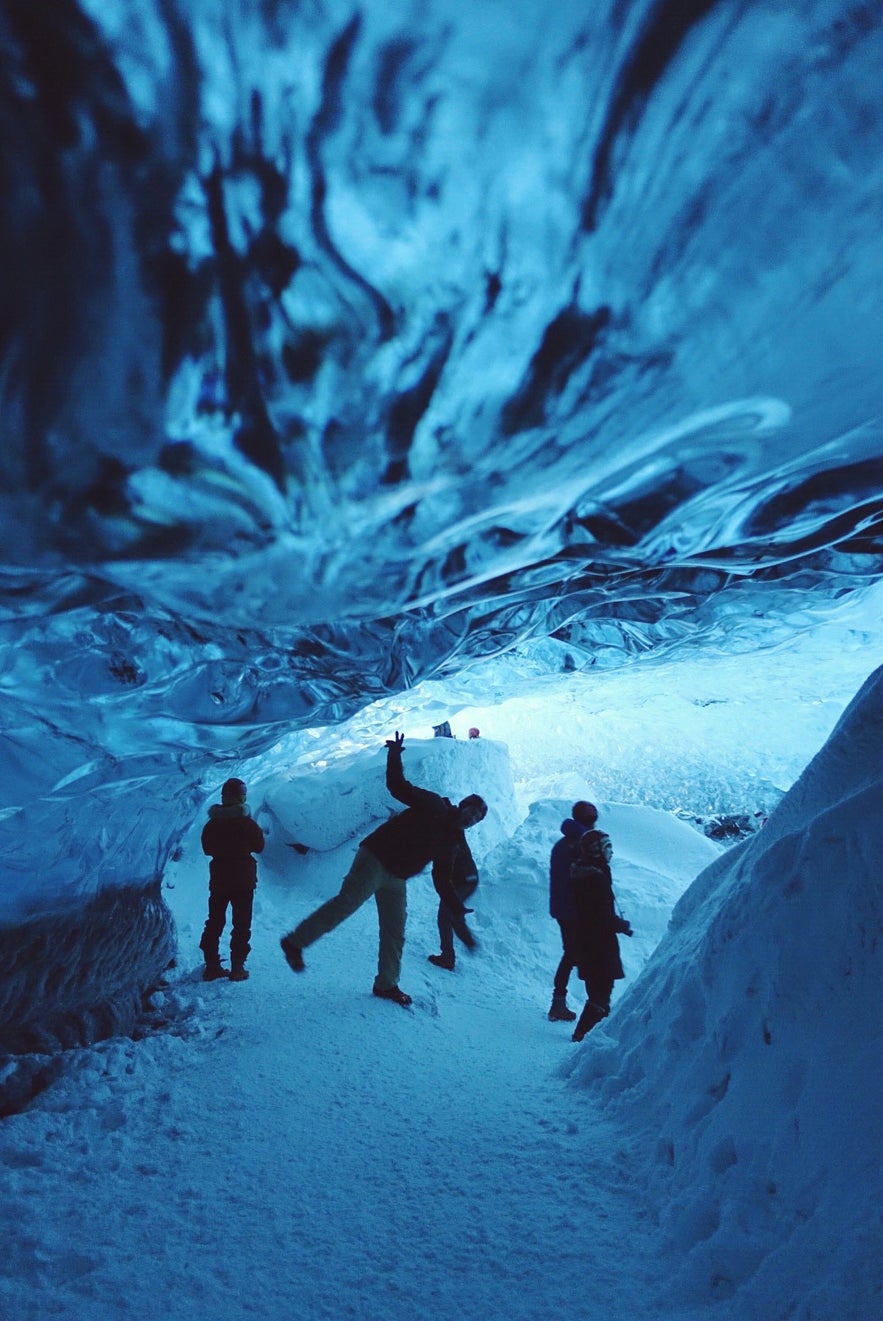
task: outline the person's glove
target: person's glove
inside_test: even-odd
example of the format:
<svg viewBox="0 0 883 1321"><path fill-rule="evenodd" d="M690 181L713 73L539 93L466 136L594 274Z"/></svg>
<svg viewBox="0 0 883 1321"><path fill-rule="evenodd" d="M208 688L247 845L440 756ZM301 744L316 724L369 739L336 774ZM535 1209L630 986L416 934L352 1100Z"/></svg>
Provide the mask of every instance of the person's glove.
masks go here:
<svg viewBox="0 0 883 1321"><path fill-rule="evenodd" d="M630 937L634 934L633 929L629 921L623 917L617 914L615 920L614 926L617 933Z"/></svg>
<svg viewBox="0 0 883 1321"><path fill-rule="evenodd" d="M404 742L404 734L397 731L395 731L394 740L386 740L386 746L388 749L398 751L400 754L403 750Z"/></svg>

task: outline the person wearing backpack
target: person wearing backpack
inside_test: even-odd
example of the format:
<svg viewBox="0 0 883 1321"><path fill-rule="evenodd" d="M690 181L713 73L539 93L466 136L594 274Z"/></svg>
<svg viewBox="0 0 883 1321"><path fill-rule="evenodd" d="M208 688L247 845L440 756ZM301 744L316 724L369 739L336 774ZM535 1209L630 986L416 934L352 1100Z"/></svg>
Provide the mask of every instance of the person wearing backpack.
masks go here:
<svg viewBox="0 0 883 1321"><path fill-rule="evenodd" d="M593 804L584 804L581 816L587 828L578 841L575 857L570 870L576 914L574 949L579 977L584 981L588 998L574 1030L572 1039L579 1043L609 1012L614 981L624 977L617 933L632 935L631 925L617 914L613 891L611 870L612 848L609 836L596 828L598 812Z"/></svg>
<svg viewBox="0 0 883 1321"><path fill-rule="evenodd" d="M303 949L337 927L373 895L377 908L379 924L378 972L373 985L373 994L407 1008L413 1001L398 985L406 927L406 882L431 864L433 884L440 899L450 913L459 938L471 949L477 944L464 919L470 911L456 894L452 881L458 850L465 844L464 831L483 821L488 809L484 798L472 793L456 804L440 795L406 780L403 767L404 735L396 731L393 740L387 740L386 786L391 795L404 804L407 809L392 816L362 840L339 891L279 941L286 960L294 972L304 972Z"/></svg>

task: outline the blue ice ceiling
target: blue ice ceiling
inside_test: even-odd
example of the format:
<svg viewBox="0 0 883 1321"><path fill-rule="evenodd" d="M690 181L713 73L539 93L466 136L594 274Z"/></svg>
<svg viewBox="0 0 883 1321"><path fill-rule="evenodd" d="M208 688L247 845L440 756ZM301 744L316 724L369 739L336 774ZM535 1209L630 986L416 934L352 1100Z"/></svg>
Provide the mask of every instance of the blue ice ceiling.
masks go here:
<svg viewBox="0 0 883 1321"><path fill-rule="evenodd" d="M377 696L536 638L559 637L581 664L613 665L637 653L766 643L883 573L883 388L881 384L883 17L879 4L810 0L608 0L558 5L529 0L214 3L208 0L1 0L0 383L2 556L0 914L98 895L107 887L150 888L191 815L210 758L258 753L289 727L338 721Z"/></svg>

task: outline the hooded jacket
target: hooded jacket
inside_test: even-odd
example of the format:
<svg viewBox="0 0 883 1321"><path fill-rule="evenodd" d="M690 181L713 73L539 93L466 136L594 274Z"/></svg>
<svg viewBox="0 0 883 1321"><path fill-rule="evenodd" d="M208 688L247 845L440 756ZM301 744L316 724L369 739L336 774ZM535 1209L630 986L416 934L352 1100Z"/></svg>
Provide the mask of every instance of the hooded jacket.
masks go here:
<svg viewBox="0 0 883 1321"><path fill-rule="evenodd" d="M406 804L406 810L392 817L368 835L362 843L392 875L407 880L432 863L432 880L439 897L455 916L462 916L467 909L457 896L452 884L458 854L471 858L459 820L457 807L447 798L408 782L404 775L400 749L390 745L387 756L386 785L393 797Z"/></svg>
<svg viewBox="0 0 883 1321"><path fill-rule="evenodd" d="M550 896L549 907L550 915L559 922L573 922L578 916L571 877L570 868L576 857L576 847L580 839L587 829L572 818L567 818L560 827L563 838L556 842L551 851L550 858Z"/></svg>
<svg viewBox="0 0 883 1321"><path fill-rule="evenodd" d="M202 831L201 840L203 851L210 859L210 880L256 884L258 867L252 854L263 852L265 841L263 831L251 817L248 808L243 804L214 804L209 809L209 819Z"/></svg>
<svg viewBox="0 0 883 1321"><path fill-rule="evenodd" d="M608 835L596 829L584 831L579 841L571 872L577 916L578 933L575 943L579 976L590 980L595 976L613 981L624 977L617 935L616 913L611 872L612 846Z"/></svg>

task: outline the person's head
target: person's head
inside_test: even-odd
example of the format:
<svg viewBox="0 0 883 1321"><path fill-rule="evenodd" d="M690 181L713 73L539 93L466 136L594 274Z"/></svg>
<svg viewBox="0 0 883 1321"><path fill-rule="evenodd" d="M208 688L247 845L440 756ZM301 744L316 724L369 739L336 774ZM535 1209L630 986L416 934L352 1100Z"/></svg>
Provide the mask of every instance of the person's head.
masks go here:
<svg viewBox="0 0 883 1321"><path fill-rule="evenodd" d="M567 817L561 824L560 829L562 835L572 846L576 844L582 836L586 832L584 827L571 817Z"/></svg>
<svg viewBox="0 0 883 1321"><path fill-rule="evenodd" d="M487 812L487 805L484 799L473 793L460 801L457 808L459 826L463 829L467 829L483 820Z"/></svg>
<svg viewBox="0 0 883 1321"><path fill-rule="evenodd" d="M478 739L480 736L480 730L475 726L469 728L468 735L469 739Z"/></svg>
<svg viewBox="0 0 883 1321"><path fill-rule="evenodd" d="M221 801L223 805L239 805L245 803L247 796L247 786L243 780L236 778L231 778L224 783L221 790Z"/></svg>
<svg viewBox="0 0 883 1321"><path fill-rule="evenodd" d="M581 800L573 804L571 812L572 818L579 824L587 829L593 829L598 819L598 810L593 804L583 800Z"/></svg>

